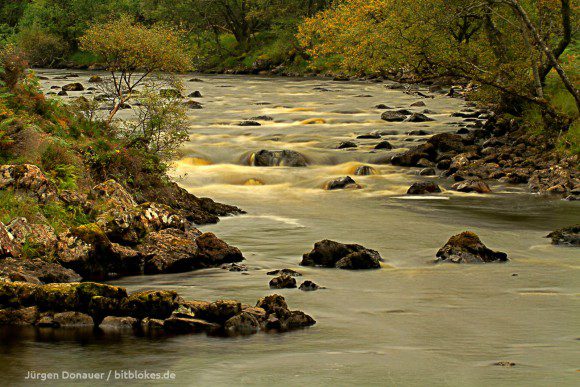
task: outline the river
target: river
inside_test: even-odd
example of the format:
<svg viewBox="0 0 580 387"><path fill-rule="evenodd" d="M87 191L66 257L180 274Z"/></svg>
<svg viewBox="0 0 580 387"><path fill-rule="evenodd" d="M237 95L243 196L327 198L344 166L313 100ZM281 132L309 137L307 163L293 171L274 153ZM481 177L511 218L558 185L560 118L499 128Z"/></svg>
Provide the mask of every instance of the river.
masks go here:
<svg viewBox="0 0 580 387"><path fill-rule="evenodd" d="M178 182L193 193L243 208L248 214L223 219L218 224L199 227L215 233L244 252L250 275L218 269L179 274L120 278L112 283L132 289L173 289L189 300L237 299L251 304L264 295L278 293L285 296L291 308L305 311L318 321L312 328L281 334L261 334L240 338L218 338L201 335L148 338L127 334L62 331L45 334L32 329L2 334L0 374L12 384L21 384L27 370L46 372L67 370L92 372L125 369L176 372L176 384L202 386L265 385L425 385L436 386L539 385L579 385L580 365L579 251L572 248L551 246L545 235L552 230L579 222L579 204L527 194L523 187L492 184L493 195L464 194L447 190L437 196L412 198L403 195L413 182L429 179L417 175L418 170L379 163L386 155L425 140L425 136L407 136L408 131L422 129L435 133L457 130L462 119L450 115L466 106L464 101L439 95L429 100L387 88L381 83L242 76L196 76L204 82L188 82L192 75L184 78L188 93L199 89L204 110L189 110L191 136L172 172ZM387 263L382 270L354 272L335 269L305 268L298 266L302 255L321 239L358 243L379 251ZM432 265L437 250L453 235L466 230L474 230L488 247L509 253L508 264L466 265ZM305 168L259 168L248 165L248 154L262 149L291 149L303 153L311 164ZM289 289L270 291L266 271L288 267L304 273L298 280L310 279L328 289L312 292ZM372 107L380 103L404 109L421 99L427 107L409 108L414 111L430 110L435 121L424 123L388 123L380 120L381 111ZM331 191L321 189L328 180L347 175L353 176L363 189ZM371 149L379 140L354 140L355 136L377 130L390 133L382 137L398 148L392 151ZM264 115L274 118L255 127L237 126L241 120ZM353 170L361 164L372 165L380 174L354 177ZM78 79L44 81L44 87L80 80L86 87L89 73L82 73ZM360 143L354 150L336 150L337 144L348 139ZM450 188L450 180L435 178L442 188ZM515 362L513 368L493 365L499 361ZM261 180L265 185L245 185L249 179ZM40 71L51 79L60 72Z"/></svg>

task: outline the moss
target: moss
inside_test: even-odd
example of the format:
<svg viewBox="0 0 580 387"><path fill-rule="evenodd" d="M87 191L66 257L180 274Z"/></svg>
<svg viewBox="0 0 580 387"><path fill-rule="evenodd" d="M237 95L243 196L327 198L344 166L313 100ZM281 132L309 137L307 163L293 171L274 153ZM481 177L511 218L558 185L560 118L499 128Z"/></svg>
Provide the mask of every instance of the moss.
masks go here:
<svg viewBox="0 0 580 387"><path fill-rule="evenodd" d="M90 223L88 224L79 226L72 229L71 232L73 235L77 237L84 242L90 244L97 245L101 245L108 244L109 241L105 233L100 226L95 223Z"/></svg>
<svg viewBox="0 0 580 387"><path fill-rule="evenodd" d="M173 291L161 290L163 291L146 291L133 293L123 301L122 309L124 314L137 318L142 318L149 317L153 318L164 319L170 316L172 312L178 308L182 301L178 294Z"/></svg>
<svg viewBox="0 0 580 387"><path fill-rule="evenodd" d="M0 281L0 305L6 307L14 307L35 305L37 294L41 286L25 282L10 282Z"/></svg>
<svg viewBox="0 0 580 387"><path fill-rule="evenodd" d="M454 236L450 238L447 244L456 247L463 248L467 248L475 246L477 244L481 244L481 241L477 235L474 232L466 231Z"/></svg>

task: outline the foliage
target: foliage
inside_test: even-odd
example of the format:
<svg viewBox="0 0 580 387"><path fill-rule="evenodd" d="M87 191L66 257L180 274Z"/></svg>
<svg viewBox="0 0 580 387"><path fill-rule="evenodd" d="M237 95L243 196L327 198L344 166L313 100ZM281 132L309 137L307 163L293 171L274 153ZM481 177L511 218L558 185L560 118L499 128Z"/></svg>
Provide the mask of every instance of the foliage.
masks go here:
<svg viewBox="0 0 580 387"><path fill-rule="evenodd" d="M161 25L156 25L149 27L133 22L128 16L124 16L119 19L102 24L94 24L80 40L81 48L97 55L103 62L112 76L115 99L115 105L108 119L109 124L121 106L130 100L135 89L151 74L155 72L164 72L171 73L187 71L191 68L191 62L187 49L180 39L178 32L169 27Z"/></svg>
<svg viewBox="0 0 580 387"><path fill-rule="evenodd" d="M22 29L16 37L16 43L26 56L31 65L43 67L51 66L58 61L63 59L69 50L68 45L61 37L46 30L33 27L31 28Z"/></svg>

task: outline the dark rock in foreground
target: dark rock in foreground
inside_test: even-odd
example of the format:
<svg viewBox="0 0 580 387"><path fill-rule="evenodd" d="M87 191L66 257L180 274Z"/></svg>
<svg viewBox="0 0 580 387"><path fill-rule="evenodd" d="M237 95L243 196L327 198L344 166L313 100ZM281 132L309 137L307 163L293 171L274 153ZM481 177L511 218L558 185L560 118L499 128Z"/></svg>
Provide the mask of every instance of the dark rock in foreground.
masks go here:
<svg viewBox="0 0 580 387"><path fill-rule="evenodd" d="M356 270L361 269L376 269L380 268L380 262L383 260L377 251L369 249L357 244L345 244L329 240L324 240L314 244L314 249L309 253L304 254L300 265L305 266L311 266L334 267L344 269Z"/></svg>
<svg viewBox="0 0 580 387"><path fill-rule="evenodd" d="M124 288L95 283L78 283L39 285L21 282L12 282L0 281L0 325L36 326L45 329L58 329L88 327L99 327L105 330L126 330L146 333L155 329L156 333L185 334L205 332L211 334L226 336L247 335L263 330L285 331L314 325L316 321L311 317L300 311L290 311L284 297L278 295L268 296L259 300L255 308L233 300L219 300L214 302L196 301L185 301L174 291L152 291L136 292L128 295Z"/></svg>
<svg viewBox="0 0 580 387"><path fill-rule="evenodd" d="M71 83L63 86L62 89L64 91L81 91L85 90L85 89L83 85L79 83Z"/></svg>
<svg viewBox="0 0 580 387"><path fill-rule="evenodd" d="M278 166L295 167L306 167L308 164L306 158L298 152L291 150L277 150L273 151L267 150L261 150L250 155L250 165L264 167Z"/></svg>
<svg viewBox="0 0 580 387"><path fill-rule="evenodd" d="M351 141L343 141L345 142L341 142L338 146L337 149L342 149L355 148L359 146L355 143L356 142Z"/></svg>
<svg viewBox="0 0 580 387"><path fill-rule="evenodd" d="M488 185L484 181L480 180L468 180L453 184L452 188L458 191L462 192L466 192L468 193L472 192L484 194L485 193L490 193L492 192Z"/></svg>
<svg viewBox="0 0 580 387"><path fill-rule="evenodd" d="M575 225L573 226L567 227L554 231L547 235L547 237L552 239L552 244L556 245L560 245L580 247L580 225Z"/></svg>
<svg viewBox="0 0 580 387"><path fill-rule="evenodd" d="M506 262L508 258L506 253L493 251L486 247L475 233L467 231L452 237L449 240L436 254L437 262L466 263L470 264L475 263Z"/></svg>
<svg viewBox="0 0 580 387"><path fill-rule="evenodd" d="M406 115L395 111L386 111L381 115L381 119L388 122L400 122L404 121L407 117Z"/></svg>

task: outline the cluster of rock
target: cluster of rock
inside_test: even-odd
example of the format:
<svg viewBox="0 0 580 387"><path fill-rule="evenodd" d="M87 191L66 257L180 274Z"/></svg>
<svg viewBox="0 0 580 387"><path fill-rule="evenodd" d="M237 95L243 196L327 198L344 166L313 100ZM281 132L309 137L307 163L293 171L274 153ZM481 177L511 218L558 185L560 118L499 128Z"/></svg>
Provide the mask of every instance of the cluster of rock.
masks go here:
<svg viewBox="0 0 580 387"><path fill-rule="evenodd" d="M569 246L580 247L580 224L571 226L556 230L547 235L547 238L551 238L552 244L557 245Z"/></svg>
<svg viewBox="0 0 580 387"><path fill-rule="evenodd" d="M123 186L112 180L96 185L88 194L66 191L59 192L35 165L0 165L0 190L10 190L16 195L24 195L43 205L53 202L80 205L94 221L90 223L68 229L58 233L37 213L35 219L15 218L7 224L0 223L0 277L12 281L25 281L35 283L66 282L77 281L81 278L99 280L126 275L180 272L210 267L216 267L225 263L238 262L244 259L241 252L210 233L203 233L194 226L199 222L217 221L219 215L226 215L228 210L235 211L235 207L224 206L209 199L199 199L183 190L175 190L170 200L182 205L174 207L157 202L138 202ZM25 259L22 249L33 245L39 258ZM179 201L179 195L184 195L184 200Z"/></svg>
<svg viewBox="0 0 580 387"><path fill-rule="evenodd" d="M280 289L287 288L292 289L297 287L297 282L295 277L300 277L303 275L295 270L289 269L281 269L268 272L267 274L276 276L269 283L270 288L276 289ZM309 280L305 280L299 287L300 290L305 291L313 291L324 288Z"/></svg>
<svg viewBox="0 0 580 387"><path fill-rule="evenodd" d="M203 333L232 336L253 334L261 330L284 331L311 326L316 323L312 317L300 311L291 311L283 297L279 295L272 295L260 299L255 306L245 305L233 300L219 300L214 302L198 301L185 301L176 292L164 290L135 292L129 295L124 288L91 282L39 285L22 282L0 282L0 325L35 326L39 328L96 327L103 329L133 329L137 331L174 334Z"/></svg>
<svg viewBox="0 0 580 387"><path fill-rule="evenodd" d="M524 128L519 128L514 120L498 120L486 111L469 109L453 114L478 123L468 125L470 129L464 128L456 133L445 133L433 135L426 142L394 156L390 160L393 165L426 168L438 168L443 176L451 178L458 183L453 187L459 191L484 193L490 192L489 187L482 181L491 179L510 184L527 184L531 192L560 194L574 200L580 193L579 164L578 156L563 156L554 151L548 140L540 136L531 136Z"/></svg>
<svg viewBox="0 0 580 387"><path fill-rule="evenodd" d="M305 266L314 266L345 269L351 270L372 269L379 269L383 260L377 251L369 249L357 244L345 244L329 240L323 240L315 244L311 252L304 254L300 265Z"/></svg>

